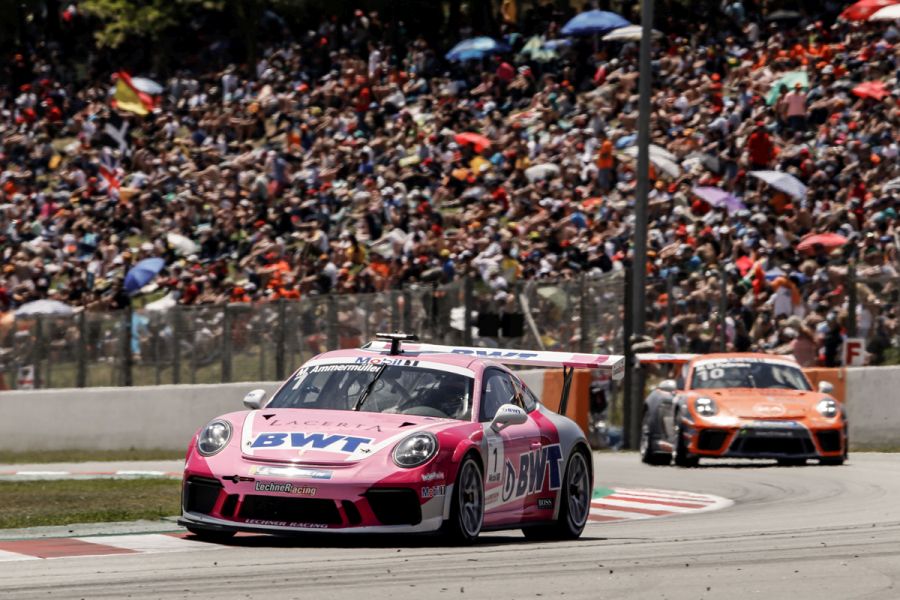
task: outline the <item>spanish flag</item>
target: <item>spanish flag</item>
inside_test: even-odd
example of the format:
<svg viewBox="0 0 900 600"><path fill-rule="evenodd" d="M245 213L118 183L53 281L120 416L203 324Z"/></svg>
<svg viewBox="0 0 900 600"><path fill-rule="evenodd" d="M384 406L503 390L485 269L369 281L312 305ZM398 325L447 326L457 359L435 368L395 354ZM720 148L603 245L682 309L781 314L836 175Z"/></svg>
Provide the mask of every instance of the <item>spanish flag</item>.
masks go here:
<svg viewBox="0 0 900 600"><path fill-rule="evenodd" d="M115 108L137 114L142 116L147 115L154 106L152 98L148 95L138 90L133 84L130 77L127 73L120 71L117 78L113 104Z"/></svg>

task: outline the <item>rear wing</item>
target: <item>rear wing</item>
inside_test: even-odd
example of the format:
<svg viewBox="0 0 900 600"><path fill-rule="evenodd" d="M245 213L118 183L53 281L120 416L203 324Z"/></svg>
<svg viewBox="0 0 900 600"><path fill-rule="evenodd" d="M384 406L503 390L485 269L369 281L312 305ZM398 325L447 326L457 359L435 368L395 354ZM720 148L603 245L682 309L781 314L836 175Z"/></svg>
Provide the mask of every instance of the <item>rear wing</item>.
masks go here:
<svg viewBox="0 0 900 600"><path fill-rule="evenodd" d="M639 364L673 364L678 365L686 363L701 355L697 354L691 354L685 353L681 354L659 353L636 353L636 357Z"/></svg>
<svg viewBox="0 0 900 600"><path fill-rule="evenodd" d="M522 350L440 345L414 342L402 344L402 351L412 353L435 353L469 355L475 358L483 358L507 365L558 368L577 368L598 369L609 372L614 380L620 380L624 375L624 356L619 355L586 354L563 352ZM383 352L392 350L393 341L374 340L364 345L361 349Z"/></svg>

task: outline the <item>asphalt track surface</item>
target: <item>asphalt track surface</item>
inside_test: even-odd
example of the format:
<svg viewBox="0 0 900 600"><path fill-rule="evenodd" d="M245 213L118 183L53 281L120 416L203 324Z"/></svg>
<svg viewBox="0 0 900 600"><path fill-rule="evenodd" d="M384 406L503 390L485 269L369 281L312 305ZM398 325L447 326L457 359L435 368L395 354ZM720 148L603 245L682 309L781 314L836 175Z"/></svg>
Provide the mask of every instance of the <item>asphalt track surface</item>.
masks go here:
<svg viewBox="0 0 900 600"><path fill-rule="evenodd" d="M642 466L634 454L599 454L594 456L599 485L659 488L713 494L733 499L736 504L720 511L643 520L589 525L582 540L569 543L529 543L517 532L485 534L472 548L447 547L430 538L274 538L264 537L238 538L228 547L199 552L88 557L0 563L0 598L13 600L37 598L209 598L218 599L275 598L364 598L368 600L408 598L667 598L672 599L729 598L803 599L900 598L900 454L857 454L843 467L779 467L762 463L704 463L698 470Z"/></svg>

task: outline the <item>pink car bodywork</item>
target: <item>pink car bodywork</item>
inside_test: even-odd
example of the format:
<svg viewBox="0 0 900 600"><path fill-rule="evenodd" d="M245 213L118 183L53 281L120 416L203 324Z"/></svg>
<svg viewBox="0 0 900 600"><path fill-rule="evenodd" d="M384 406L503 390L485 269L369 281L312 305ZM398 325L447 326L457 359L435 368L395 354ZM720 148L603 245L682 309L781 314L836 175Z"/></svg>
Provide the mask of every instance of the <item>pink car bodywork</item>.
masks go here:
<svg viewBox="0 0 900 600"><path fill-rule="evenodd" d="M296 408L261 409L228 413L218 419L230 423L232 434L225 448L209 457L197 451L198 431L188 449L183 481L183 516L180 522L190 528L217 531L308 532L325 530L339 532L427 532L439 530L450 514L452 491L463 456L475 456L484 477L483 529L517 528L530 523L551 522L559 515L563 478L568 458L576 449L585 453L590 468L590 451L583 433L573 422L536 403L524 422L495 432L488 422L478 422L483 376L486 368L500 368L525 388L520 378L497 362L468 354L436 353L419 356L431 364L469 374L475 380L471 420L357 411ZM392 459L392 450L402 440L415 432L431 432L437 439L439 451L421 467L401 468ZM400 359L378 351L344 350L322 354L304 365L358 362L370 364ZM414 347L402 359L416 356Z"/></svg>

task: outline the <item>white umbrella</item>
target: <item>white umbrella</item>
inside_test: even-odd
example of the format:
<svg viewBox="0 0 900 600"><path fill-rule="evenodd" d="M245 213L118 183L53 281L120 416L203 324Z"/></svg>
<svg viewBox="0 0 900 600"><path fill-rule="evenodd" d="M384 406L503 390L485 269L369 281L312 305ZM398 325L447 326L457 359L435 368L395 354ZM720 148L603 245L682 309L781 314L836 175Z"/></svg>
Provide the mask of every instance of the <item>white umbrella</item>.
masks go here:
<svg viewBox="0 0 900 600"><path fill-rule="evenodd" d="M60 301L46 299L42 299L26 303L17 308L14 314L17 317L26 317L38 315L45 315L68 316L74 313L74 308Z"/></svg>
<svg viewBox="0 0 900 600"><path fill-rule="evenodd" d="M559 174L560 170L559 166L548 163L535 165L525 170L525 175L529 181L535 181L547 178Z"/></svg>
<svg viewBox="0 0 900 600"><path fill-rule="evenodd" d="M893 5L887 6L879 10L870 16L868 20L871 21L887 21L900 20L900 4L895 4Z"/></svg>
<svg viewBox="0 0 900 600"><path fill-rule="evenodd" d="M188 255L193 254L199 251L200 247L197 243L183 235L173 232L171 232L166 235L166 239L169 245L178 253L182 255Z"/></svg>
<svg viewBox="0 0 900 600"><path fill-rule="evenodd" d="M145 93L153 96L162 94L165 88L160 84L148 78L142 77L132 77L131 80L132 85L138 90Z"/></svg>
<svg viewBox="0 0 900 600"><path fill-rule="evenodd" d="M803 183L791 174L779 171L764 170L762 171L751 171L750 175L762 180L771 186L795 198L800 199L806 197L807 188Z"/></svg>
<svg viewBox="0 0 900 600"><path fill-rule="evenodd" d="M611 42L616 41L640 41L642 37L642 27L639 25L630 25L615 30L603 36L602 40ZM662 33L654 29L651 34L655 38L662 38Z"/></svg>
<svg viewBox="0 0 900 600"><path fill-rule="evenodd" d="M886 183L883 187L883 191L887 191L900 190L900 177L898 177L893 179Z"/></svg>
<svg viewBox="0 0 900 600"><path fill-rule="evenodd" d="M681 169L677 162L677 158L670 152L659 146L651 144L649 148L650 161L658 168L668 175L673 178L679 177L681 173ZM630 146L624 150L624 154L636 159L638 155L638 146Z"/></svg>
<svg viewBox="0 0 900 600"><path fill-rule="evenodd" d="M165 312L178 304L173 294L171 293L153 302L149 303L142 308L146 311L155 312Z"/></svg>

